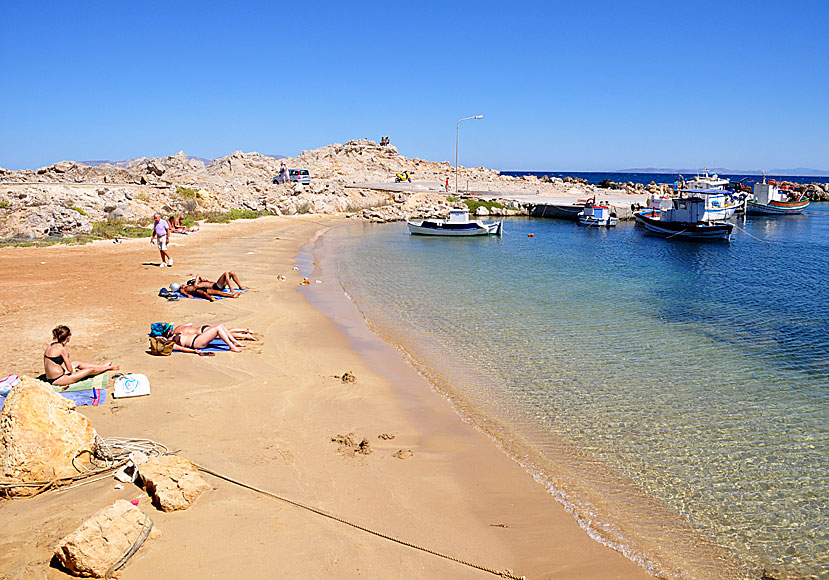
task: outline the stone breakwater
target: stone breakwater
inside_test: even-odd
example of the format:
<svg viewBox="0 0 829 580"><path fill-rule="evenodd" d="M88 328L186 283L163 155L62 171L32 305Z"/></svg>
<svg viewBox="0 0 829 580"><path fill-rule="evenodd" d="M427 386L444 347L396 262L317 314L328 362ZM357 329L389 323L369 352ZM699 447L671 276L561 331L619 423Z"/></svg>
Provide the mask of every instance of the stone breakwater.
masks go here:
<svg viewBox="0 0 829 580"><path fill-rule="evenodd" d="M0 168L0 238L36 239L48 235L69 236L91 232L95 222L114 220L147 225L156 211L165 215L219 212L242 209L288 215L303 213L345 213L374 221L443 216L450 206L443 191L447 178L454 184L455 168L448 162L436 162L402 156L396 147L361 139L305 151L293 158L283 159L289 168L310 170L311 185L271 183L282 161L266 155L238 151L207 163L181 153L163 158L139 158L124 164L87 165L67 160L35 170L12 171ZM459 167L458 178L460 189L502 198L513 195L566 196L577 198L618 194L640 195L660 190L657 185L607 183L599 189L578 178L546 178L503 176L498 171L481 167ZM357 183L393 183L395 173L406 171L412 175L414 192L386 191L381 187L360 187ZM811 185L794 187L813 199L829 199L829 186ZM526 210L504 199L505 215Z"/></svg>

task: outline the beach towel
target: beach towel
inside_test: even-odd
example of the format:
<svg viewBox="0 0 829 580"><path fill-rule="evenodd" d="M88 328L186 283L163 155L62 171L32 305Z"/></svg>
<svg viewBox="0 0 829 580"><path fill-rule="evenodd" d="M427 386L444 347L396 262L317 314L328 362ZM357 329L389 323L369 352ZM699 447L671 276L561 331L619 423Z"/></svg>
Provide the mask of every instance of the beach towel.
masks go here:
<svg viewBox="0 0 829 580"><path fill-rule="evenodd" d="M217 337L210 342L205 348L201 348L197 350L208 352L212 352L229 351L230 347L221 339ZM179 353L182 351L174 351Z"/></svg>
<svg viewBox="0 0 829 580"><path fill-rule="evenodd" d="M107 399L107 390L104 388L101 389L95 388L91 389L78 391L71 391L59 392L58 394L74 402L79 406L96 406L105 403ZM6 394L0 397L0 411L2 411L6 398Z"/></svg>
<svg viewBox="0 0 829 580"><path fill-rule="evenodd" d="M194 296L186 296L182 294L178 291L173 292L167 288L162 288L159 292L159 296L167 299L174 298L191 298L195 299L208 300L202 297ZM234 292L245 293L249 290L233 290L229 287L225 287L222 291L229 292ZM217 296L212 297L216 300L221 300L228 297Z"/></svg>
<svg viewBox="0 0 829 580"><path fill-rule="evenodd" d="M109 384L110 372L105 372L95 376L87 378L72 384L63 386L56 385L52 385L52 387L55 391L60 393L67 392L83 391L93 389L99 389L106 390ZM47 377L44 373L35 378L45 382Z"/></svg>

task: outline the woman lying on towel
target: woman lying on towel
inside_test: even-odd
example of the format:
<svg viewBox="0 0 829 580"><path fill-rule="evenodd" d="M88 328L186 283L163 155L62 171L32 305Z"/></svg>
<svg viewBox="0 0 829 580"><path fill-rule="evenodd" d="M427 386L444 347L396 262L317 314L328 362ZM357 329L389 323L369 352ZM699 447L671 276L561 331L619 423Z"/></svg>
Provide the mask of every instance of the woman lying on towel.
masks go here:
<svg viewBox="0 0 829 580"><path fill-rule="evenodd" d="M47 348L44 354L44 362L46 381L51 384L61 386L71 385L83 379L109 371L119 370L121 366L114 366L111 361L102 365L96 365L79 361L71 361L67 346L71 336L71 331L66 325L61 325L52 330L54 341Z"/></svg>
<svg viewBox="0 0 829 580"><path fill-rule="evenodd" d="M231 329L226 329L232 338L236 340L257 340L250 328L229 328ZM178 325L174 324L173 333L181 332L184 329L190 327L194 327L194 323L187 323ZM199 327L202 332L211 327L209 325L203 325Z"/></svg>
<svg viewBox="0 0 829 580"><path fill-rule="evenodd" d="M206 348L212 340L218 337L227 344L230 350L236 352L240 352L242 345L235 339L224 325L221 324L213 326L202 326L200 329L193 326L181 326L174 329L170 324L170 328L162 335L164 339L174 342L174 350L182 352L202 354L202 349Z"/></svg>
<svg viewBox="0 0 829 580"><path fill-rule="evenodd" d="M221 274L215 282L203 277L199 275L187 282L201 288L211 288L215 290L224 290L226 287L232 290L234 282L240 291L249 289L241 284L235 272L231 271L228 271Z"/></svg>
<svg viewBox="0 0 829 580"><path fill-rule="evenodd" d="M214 296L218 296L230 298L236 298L241 294L237 292L226 292L209 287L200 287L194 284L186 284L179 287L179 292L186 297L196 297L205 299L211 301L215 301Z"/></svg>

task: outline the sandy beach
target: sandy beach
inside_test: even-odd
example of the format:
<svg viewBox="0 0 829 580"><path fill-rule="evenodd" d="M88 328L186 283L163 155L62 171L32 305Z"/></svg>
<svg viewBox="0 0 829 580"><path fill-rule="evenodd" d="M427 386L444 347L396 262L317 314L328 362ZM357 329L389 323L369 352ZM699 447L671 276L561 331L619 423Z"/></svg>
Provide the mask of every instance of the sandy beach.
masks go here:
<svg viewBox="0 0 829 580"><path fill-rule="evenodd" d="M103 437L128 436L154 439L197 464L386 534L475 564L532 578L580 579L647 578L648 573L616 552L593 541L555 499L484 436L460 420L394 350L370 336L357 315L343 311L339 327L296 290L304 272L291 269L302 248L341 219L307 215L208 225L199 234L174 237L170 250L176 265L171 269L157 267L159 253L143 239L74 247L0 248L0 259L9 284L0 299L2 372L36 376L42 372L42 353L56 324L72 328L72 357L93 362L113 360L125 371L147 374L153 387L150 397L109 401L100 407L78 407ZM67 578L67 573L49 565L56 542L99 509L120 498L139 499L139 507L151 516L164 537L145 545L123 570L122 578L487 578L489 573L407 547L206 475L212 487L186 512L157 512L137 486L116 490L111 478L76 489L0 503L0 579ZM238 353L223 352L209 358L179 353L167 358L147 355L147 331L155 320L250 327L261 337ZM213 279L225 270L234 270L252 290L237 299L166 301L156 296L160 287L200 274ZM372 454L343 453L331 438L351 433L370 442ZM306 293L337 291L312 282ZM337 377L350 370L357 382L345 383ZM399 450L413 451L407 460L393 456Z"/></svg>

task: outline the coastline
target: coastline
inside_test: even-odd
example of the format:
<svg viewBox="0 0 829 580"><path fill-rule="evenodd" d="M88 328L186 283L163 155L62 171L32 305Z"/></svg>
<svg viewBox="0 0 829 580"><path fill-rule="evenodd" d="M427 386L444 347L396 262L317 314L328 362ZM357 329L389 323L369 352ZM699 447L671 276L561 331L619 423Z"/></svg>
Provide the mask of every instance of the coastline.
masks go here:
<svg viewBox="0 0 829 580"><path fill-rule="evenodd" d="M76 337L72 352L80 359L114 359L127 371L147 373L154 387L150 397L79 408L103 436L148 437L167 444L192 461L376 529L454 556L528 577L647 578L648 574L623 556L591 540L559 503L487 438L462 421L416 372L391 381L358 351L338 327L295 290L301 276L290 268L308 241L337 222L306 215L298 218L270 218L202 229L200 234L176 239L171 249L177 264L172 271L138 264L156 259L145 240L78 247L4 248L0 252L10 276L27 290L3 297L4 332L0 344L8 372L39 374L40 353L54 324L67 323ZM172 575L179 578L233 575L298 577L487 577L485 573L390 543L210 478L212 489L184 513L163 514L152 509L138 488L115 491L111 479L76 489L0 504L0 519L15 525L1 531L0 567L15 577L65 578L65 573L49 567L53 544L94 511L120 497L137 498L163 532L164 538L143 548L124 570L125 579ZM166 358L145 355L147 324L166 319L251 326L264 338L238 354L222 353L208 360L181 354ZM158 288L189 274L215 275L230 268L255 290L239 299L210 303L193 300L168 303L155 296ZM369 439L375 452L367 456L341 455L329 438L351 432ZM391 456L397 449L412 449L414 456L404 461ZM348 370L359 379L347 385L334 377ZM376 438L381 433L394 433L391 442Z"/></svg>

